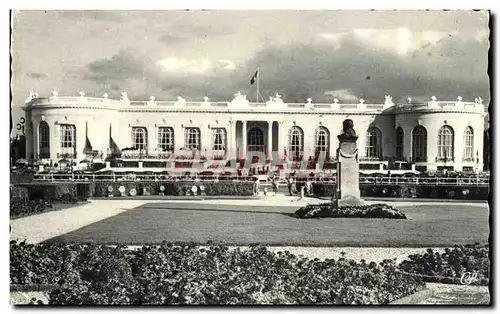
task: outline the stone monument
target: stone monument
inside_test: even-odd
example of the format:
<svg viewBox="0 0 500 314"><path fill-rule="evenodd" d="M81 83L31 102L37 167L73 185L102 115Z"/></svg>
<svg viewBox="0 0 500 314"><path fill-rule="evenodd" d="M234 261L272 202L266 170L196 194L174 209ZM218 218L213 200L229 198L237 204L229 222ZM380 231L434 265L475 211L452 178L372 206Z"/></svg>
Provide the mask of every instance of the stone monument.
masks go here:
<svg viewBox="0 0 500 314"><path fill-rule="evenodd" d="M353 120L349 119L343 120L343 132L338 136L339 142L339 146L337 150L337 158L338 162L337 167L337 188L334 207L363 205L363 201L360 197L359 182L359 168L358 151L356 142L358 138L354 130Z"/></svg>

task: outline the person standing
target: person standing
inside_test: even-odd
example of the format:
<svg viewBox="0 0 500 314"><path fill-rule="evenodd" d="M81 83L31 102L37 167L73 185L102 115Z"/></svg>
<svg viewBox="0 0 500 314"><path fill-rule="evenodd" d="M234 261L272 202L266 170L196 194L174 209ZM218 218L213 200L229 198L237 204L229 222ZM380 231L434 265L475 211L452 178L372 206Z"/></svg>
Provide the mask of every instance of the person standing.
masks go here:
<svg viewBox="0 0 500 314"><path fill-rule="evenodd" d="M292 196L293 179L291 176L288 176L287 179L287 185L290 197L291 196Z"/></svg>
<svg viewBox="0 0 500 314"><path fill-rule="evenodd" d="M278 180L276 176L274 176L272 181L273 195L274 196L276 196L278 189Z"/></svg>

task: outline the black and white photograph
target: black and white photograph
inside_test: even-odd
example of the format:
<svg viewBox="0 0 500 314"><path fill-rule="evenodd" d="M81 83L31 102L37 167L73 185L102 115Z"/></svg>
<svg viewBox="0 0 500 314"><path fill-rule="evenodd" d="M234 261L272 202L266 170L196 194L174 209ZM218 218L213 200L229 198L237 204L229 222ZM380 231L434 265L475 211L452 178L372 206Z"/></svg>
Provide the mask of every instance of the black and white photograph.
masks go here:
<svg viewBox="0 0 500 314"><path fill-rule="evenodd" d="M490 131L492 20L494 14L488 10L246 10L198 9L127 10L11 9L10 18L9 278L11 307L82 306L332 306L492 306L492 243L490 170L492 141Z"/></svg>

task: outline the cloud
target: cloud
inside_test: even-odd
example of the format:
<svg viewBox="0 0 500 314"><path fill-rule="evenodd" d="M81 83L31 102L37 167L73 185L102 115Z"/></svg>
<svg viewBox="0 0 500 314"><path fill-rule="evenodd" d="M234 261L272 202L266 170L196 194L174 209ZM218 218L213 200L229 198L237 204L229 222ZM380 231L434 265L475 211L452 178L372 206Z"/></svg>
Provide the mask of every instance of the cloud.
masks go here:
<svg viewBox="0 0 500 314"><path fill-rule="evenodd" d="M202 74L207 72L212 69L213 65L210 60L205 58L201 59L190 59L175 57L168 57L157 62L158 65L162 67L164 71L179 73L189 73Z"/></svg>
<svg viewBox="0 0 500 314"><path fill-rule="evenodd" d="M32 72L30 73L26 73L26 76L33 79L42 79L48 77L48 75L44 73L40 73Z"/></svg>
<svg viewBox="0 0 500 314"><path fill-rule="evenodd" d="M190 40L191 39L185 36L177 35L176 35L168 33L169 34L163 34L157 39L161 42L166 44L171 45L182 43Z"/></svg>
<svg viewBox="0 0 500 314"><path fill-rule="evenodd" d="M332 100L336 98L337 99L341 102L350 103L355 103L359 101L359 98L351 93L349 90L345 89L340 89L342 90L331 90L325 91L324 96L328 96L332 98Z"/></svg>

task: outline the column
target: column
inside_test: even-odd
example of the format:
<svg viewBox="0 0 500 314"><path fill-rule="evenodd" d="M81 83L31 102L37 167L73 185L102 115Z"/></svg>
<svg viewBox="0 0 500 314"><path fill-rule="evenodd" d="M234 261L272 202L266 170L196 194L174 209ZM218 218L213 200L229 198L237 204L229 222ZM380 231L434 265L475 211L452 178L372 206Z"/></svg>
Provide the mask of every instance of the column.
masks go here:
<svg viewBox="0 0 500 314"><path fill-rule="evenodd" d="M247 121L242 121L242 146L241 151L243 158L246 158L247 150Z"/></svg>
<svg viewBox="0 0 500 314"><path fill-rule="evenodd" d="M268 121L268 128L267 151L267 158L270 160L272 160L272 127L273 121Z"/></svg>
<svg viewBox="0 0 500 314"><path fill-rule="evenodd" d="M236 157L236 122L238 121L232 120L230 122L229 128L230 127L229 131L228 146L229 155L225 157L227 157L231 158Z"/></svg>

